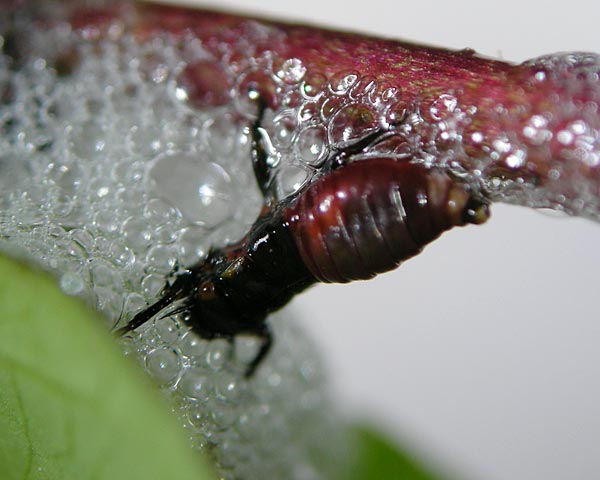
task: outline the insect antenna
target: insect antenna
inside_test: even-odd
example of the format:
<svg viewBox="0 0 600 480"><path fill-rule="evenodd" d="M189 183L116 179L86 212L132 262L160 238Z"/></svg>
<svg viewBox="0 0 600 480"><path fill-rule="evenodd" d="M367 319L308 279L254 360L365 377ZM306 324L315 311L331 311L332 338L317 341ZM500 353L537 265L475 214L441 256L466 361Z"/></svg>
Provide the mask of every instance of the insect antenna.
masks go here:
<svg viewBox="0 0 600 480"><path fill-rule="evenodd" d="M173 284L165 288L160 299L156 302L138 313L133 318L127 325L114 331L115 336L121 336L134 330L152 318L174 302L187 296L194 289L193 276L190 272L186 272L179 275ZM177 313L181 310L178 308ZM173 315L173 312L168 313ZM182 309L186 308L180 307Z"/></svg>

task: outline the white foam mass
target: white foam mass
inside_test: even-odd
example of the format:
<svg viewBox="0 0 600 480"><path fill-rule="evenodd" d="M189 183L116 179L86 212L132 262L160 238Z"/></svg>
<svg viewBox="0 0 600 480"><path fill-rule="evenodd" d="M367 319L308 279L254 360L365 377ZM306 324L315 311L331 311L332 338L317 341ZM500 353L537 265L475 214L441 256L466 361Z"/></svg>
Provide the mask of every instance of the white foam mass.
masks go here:
<svg viewBox="0 0 600 480"><path fill-rule="evenodd" d="M464 133L476 110L464 107L450 91L434 99L425 113L396 88L379 85L372 77L344 71L330 79L310 70L297 58L274 58L273 52L254 52L252 36L275 35L268 27L248 21L246 37L220 47L221 57L216 60L198 39L157 34L140 44L123 21L114 21L98 39L92 32L74 32L66 22L49 22L65 5L42 1L31 8L45 21L35 24L26 12L0 17L0 250L20 250L57 276L64 292L84 298L107 316L108 327L121 326L159 296L169 277L203 259L211 248L240 240L255 220L262 203L252 169L250 127L257 114L255 82L277 95L277 106L266 110L260 131L279 197L290 195L310 181L332 154L383 125L394 134L363 149L356 160L384 155L447 170L493 199L533 206L547 206L598 219L600 210L597 191L573 173L578 190L568 199L563 192L574 183L557 169L553 184L545 188L495 176L493 166L502 161L510 168L519 169L528 163L528 148L544 146L553 139L545 118L534 111L523 132L527 145L504 132L489 139L480 131L471 132L473 142L491 146L481 158L468 158L463 148ZM207 342L191 332L182 313L155 319L122 341L125 351L135 357L171 399L173 409L196 447L212 454L224 479L327 479L334 462L319 463L317 457L339 458L344 429L328 398L326 383L312 346L283 312L271 319L276 345L254 377L247 381L242 373L258 347L253 338L237 338L233 345L221 340ZM588 167L597 166L600 134L593 121L565 109L561 112L571 121L557 137L567 155L579 154ZM231 84L231 101L199 106L194 103L193 88L185 77L186 67L202 65ZM598 80L599 56L548 57L534 61L558 71L568 62L582 63L580 74L571 91ZM243 67L234 66L241 56ZM455 159L465 158L466 167Z"/></svg>
<svg viewBox="0 0 600 480"><path fill-rule="evenodd" d="M188 58L206 55L200 45L184 46L166 35L142 46L126 33L117 40L87 42L63 25L40 30L25 16L4 19L0 24L0 46L18 40L23 56L4 48L0 60L0 250L21 252L57 276L64 292L84 298L106 316L108 328L123 323L158 297L169 275L202 259L211 246L236 241L249 229L262 204L252 171L247 127L234 121L232 105L196 111L177 95L177 75ZM271 320L276 346L251 380L244 378L245 367L258 349L254 338L240 338L232 345L223 340L207 341L195 336L179 315L156 319L121 341L126 353L134 356L170 399L171 405L194 446L212 455L223 478L328 479L331 468L318 461L321 456L340 456L342 426L329 401L325 380L312 345L284 313ZM60 72L58 61L67 62L68 72Z"/></svg>

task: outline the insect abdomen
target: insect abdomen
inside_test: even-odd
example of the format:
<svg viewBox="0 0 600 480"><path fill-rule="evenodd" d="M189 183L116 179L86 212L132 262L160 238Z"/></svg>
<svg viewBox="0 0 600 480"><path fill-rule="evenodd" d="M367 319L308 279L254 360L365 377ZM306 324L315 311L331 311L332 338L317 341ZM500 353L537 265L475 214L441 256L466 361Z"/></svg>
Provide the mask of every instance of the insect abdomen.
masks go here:
<svg viewBox="0 0 600 480"><path fill-rule="evenodd" d="M287 211L291 232L305 265L318 280L326 282L347 282L360 279L367 279L394 268L404 260L418 254L424 246L452 227L466 223L480 223L487 218L487 209L483 214L473 210L468 192L441 172L419 165L387 158L353 162L323 177L309 187Z"/></svg>

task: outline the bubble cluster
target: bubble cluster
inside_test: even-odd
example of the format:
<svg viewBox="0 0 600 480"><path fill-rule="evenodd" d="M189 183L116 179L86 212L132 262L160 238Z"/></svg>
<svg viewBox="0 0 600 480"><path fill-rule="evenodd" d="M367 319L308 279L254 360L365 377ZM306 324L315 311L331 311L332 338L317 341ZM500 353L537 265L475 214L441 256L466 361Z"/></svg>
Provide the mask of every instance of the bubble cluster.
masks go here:
<svg viewBox="0 0 600 480"><path fill-rule="evenodd" d="M276 45L280 30L252 21L244 22L240 35L205 44L191 34L175 35L155 32L143 41L123 19L75 30L66 22L36 23L23 12L0 17L0 250L21 250L57 276L64 293L82 297L106 315L110 327L122 326L159 296L168 279L205 258L210 249L240 240L250 228L262 206L251 162L252 127L265 107L258 130L279 200L288 197L334 166L338 153L360 145L352 161L384 156L441 168L489 198L536 206L551 206L598 217L600 193L592 189L578 170L564 169L561 159L581 164L592 170L600 163L600 130L593 104L583 109L576 105L579 93L598 86L599 57L582 55L546 57L524 65L523 87L535 90L549 83L567 93L555 115L496 106L484 130L477 119L478 107L464 100L465 90L451 88L432 94L410 94L356 71L341 71L328 77L293 57L284 59L273 50L254 47L261 42ZM320 462L318 456L338 457L344 445L341 423L328 398L326 386L311 345L282 313L271 319L276 346L251 380L244 377L245 369L258 350L257 339L240 337L233 342L201 340L186 324L186 311L161 314L122 340L124 351L134 357L167 395L195 447L213 456L223 478L328 479L332 462ZM536 154L547 159L549 185L541 186L520 172L534 172ZM44 18L62 9L50 3ZM564 179L579 187L571 194L565 186Z"/></svg>
<svg viewBox="0 0 600 480"><path fill-rule="evenodd" d="M201 260L212 247L241 239L256 218L262 203L252 172L248 120L240 121L240 114L254 115L250 103L247 112L230 104L216 105L223 97L198 99L198 89L187 96L180 72L208 54L201 46L178 41L165 35L148 44L140 44L125 32L106 40L86 41L85 36L62 25L45 30L35 28L29 19L16 17L13 24L0 23L0 46L7 40L13 26L28 32L21 58L3 48L0 62L0 250L24 252L36 262L57 275L62 291L86 300L107 316L109 327L121 325L158 298L170 275ZM342 424L332 408L312 344L282 315L272 320L276 341L273 351L253 378L244 378L245 367L259 349L255 338L239 338L233 346L224 340L206 341L191 332L182 313L155 319L122 341L124 350L136 359L166 394L194 446L212 456L223 478L328 478L331 468L319 463L317 452L324 456L337 455L343 443ZM289 139L297 126L283 113L272 121L273 148L290 148ZM291 61L281 66L281 74L273 80L291 90L303 76L304 65ZM68 73L57 65L52 44L70 52Z"/></svg>
<svg viewBox="0 0 600 480"><path fill-rule="evenodd" d="M452 171L478 186L490 200L508 202L536 208L545 207L596 220L600 219L600 123L598 113L600 93L600 56L592 53L575 52L549 55L527 61L513 68L511 74L517 94L505 104L499 103L488 113L486 120L494 127L482 128L481 123L467 117L464 128L457 130L462 140L463 160L449 164Z"/></svg>
<svg viewBox="0 0 600 480"><path fill-rule="evenodd" d="M548 173L544 188L531 189L526 202L532 206L545 206L598 220L600 216L600 192L598 185L600 162L600 123L599 119L600 81L600 55L583 52L572 52L544 56L524 63L531 73L528 83L541 92L557 92L549 96L543 112L535 112L527 118L527 122L520 133L522 141L518 148L512 149L520 156L513 162L528 168L534 162ZM506 161L512 160L515 155L510 155Z"/></svg>

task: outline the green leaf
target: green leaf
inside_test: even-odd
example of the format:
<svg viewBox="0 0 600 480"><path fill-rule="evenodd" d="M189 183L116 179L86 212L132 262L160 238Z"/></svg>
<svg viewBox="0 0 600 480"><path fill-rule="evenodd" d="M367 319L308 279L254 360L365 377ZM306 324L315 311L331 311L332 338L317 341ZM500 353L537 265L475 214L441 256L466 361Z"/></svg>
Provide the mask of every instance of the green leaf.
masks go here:
<svg viewBox="0 0 600 480"><path fill-rule="evenodd" d="M412 454L404 452L386 438L372 428L362 426L354 428L355 442L353 467L349 474L345 476L345 480L442 480L443 477L439 476L420 464Z"/></svg>
<svg viewBox="0 0 600 480"><path fill-rule="evenodd" d="M205 480L214 477L191 449L176 421L169 414L169 408L157 392L122 354L108 333L103 319L92 313L77 300L64 295L49 276L0 256L0 476L3 480L20 479L94 480L111 479L152 479L156 478Z"/></svg>

